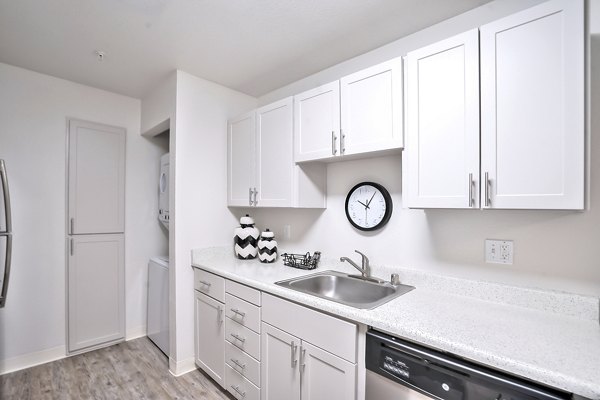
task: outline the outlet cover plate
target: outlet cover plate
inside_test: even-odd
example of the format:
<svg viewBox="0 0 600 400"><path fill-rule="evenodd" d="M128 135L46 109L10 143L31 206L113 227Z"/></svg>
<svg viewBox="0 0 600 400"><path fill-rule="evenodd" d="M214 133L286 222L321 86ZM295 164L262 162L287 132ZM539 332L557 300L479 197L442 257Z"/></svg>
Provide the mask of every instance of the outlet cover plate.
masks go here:
<svg viewBox="0 0 600 400"><path fill-rule="evenodd" d="M485 259L486 263L495 263L512 265L513 263L514 244L512 240L495 240L485 239Z"/></svg>

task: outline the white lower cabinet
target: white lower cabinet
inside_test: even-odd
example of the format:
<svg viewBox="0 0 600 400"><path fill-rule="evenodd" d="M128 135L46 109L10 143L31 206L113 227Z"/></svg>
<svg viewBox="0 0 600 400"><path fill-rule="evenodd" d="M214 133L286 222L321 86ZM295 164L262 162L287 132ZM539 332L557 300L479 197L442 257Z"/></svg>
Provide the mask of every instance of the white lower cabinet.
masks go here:
<svg viewBox="0 0 600 400"><path fill-rule="evenodd" d="M300 400L351 400L356 398L356 325L263 293L263 311L261 360L262 384L262 400L277 400L281 399ZM307 336L317 343L312 343L307 340ZM336 337L335 344L329 340ZM338 350L338 355L331 352ZM340 329L331 330L335 326Z"/></svg>
<svg viewBox="0 0 600 400"><path fill-rule="evenodd" d="M196 364L201 368L220 385L224 385L224 374L225 370L224 355L225 350L224 333L224 319L223 304L212 298L195 290L195 352Z"/></svg>

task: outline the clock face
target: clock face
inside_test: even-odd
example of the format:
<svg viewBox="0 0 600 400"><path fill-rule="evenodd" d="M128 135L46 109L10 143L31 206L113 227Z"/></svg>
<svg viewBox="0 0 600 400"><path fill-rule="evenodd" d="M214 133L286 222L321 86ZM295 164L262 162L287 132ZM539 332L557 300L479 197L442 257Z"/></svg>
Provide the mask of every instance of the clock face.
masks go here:
<svg viewBox="0 0 600 400"><path fill-rule="evenodd" d="M362 182L353 187L348 194L346 200L346 216L353 226L360 230L369 231L378 229L382 227L389 221L392 210L392 201L388 191L381 185L371 182Z"/></svg>

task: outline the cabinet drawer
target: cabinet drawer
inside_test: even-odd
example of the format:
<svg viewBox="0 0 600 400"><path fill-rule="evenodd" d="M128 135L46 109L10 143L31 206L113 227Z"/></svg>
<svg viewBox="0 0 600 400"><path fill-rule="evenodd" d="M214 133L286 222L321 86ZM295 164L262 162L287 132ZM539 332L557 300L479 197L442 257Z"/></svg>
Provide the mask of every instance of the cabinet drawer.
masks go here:
<svg viewBox="0 0 600 400"><path fill-rule="evenodd" d="M309 342L352 363L356 363L357 335L357 325L302 306L265 293L262 294L262 320L286 332Z"/></svg>
<svg viewBox="0 0 600 400"><path fill-rule="evenodd" d="M260 308L236 297L226 292L225 299L226 299L225 304L226 316L232 320L260 334Z"/></svg>
<svg viewBox="0 0 600 400"><path fill-rule="evenodd" d="M225 361L230 367L241 374L258 387L260 387L260 362L256 360L232 344L226 341L225 344Z"/></svg>
<svg viewBox="0 0 600 400"><path fill-rule="evenodd" d="M238 400L260 400L260 389L254 385L248 380L230 367L231 366L226 365L225 380L227 390Z"/></svg>
<svg viewBox="0 0 600 400"><path fill-rule="evenodd" d="M194 285L195 289L223 303L225 302L225 279L219 276L203 270L194 267Z"/></svg>
<svg viewBox="0 0 600 400"><path fill-rule="evenodd" d="M226 280L226 292L231 294L248 302L260 307L261 305L261 292L257 290L230 280Z"/></svg>
<svg viewBox="0 0 600 400"><path fill-rule="evenodd" d="M256 359L260 361L260 335L234 321L229 318L225 318L225 336L226 340Z"/></svg>

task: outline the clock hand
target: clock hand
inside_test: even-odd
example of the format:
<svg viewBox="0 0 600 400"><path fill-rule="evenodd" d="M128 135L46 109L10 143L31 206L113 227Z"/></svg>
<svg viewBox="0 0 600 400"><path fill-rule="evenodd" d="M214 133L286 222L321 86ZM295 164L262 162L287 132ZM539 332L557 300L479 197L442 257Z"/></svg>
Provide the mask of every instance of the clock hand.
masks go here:
<svg viewBox="0 0 600 400"><path fill-rule="evenodd" d="M368 208L368 204L366 204L362 202L359 200L357 200L357 202L364 206L366 208Z"/></svg>
<svg viewBox="0 0 600 400"><path fill-rule="evenodd" d="M376 193L375 191L372 196L368 202L367 201L366 207L368 208Z"/></svg>

